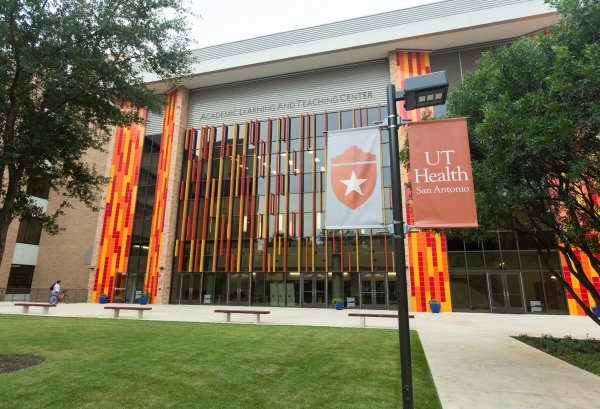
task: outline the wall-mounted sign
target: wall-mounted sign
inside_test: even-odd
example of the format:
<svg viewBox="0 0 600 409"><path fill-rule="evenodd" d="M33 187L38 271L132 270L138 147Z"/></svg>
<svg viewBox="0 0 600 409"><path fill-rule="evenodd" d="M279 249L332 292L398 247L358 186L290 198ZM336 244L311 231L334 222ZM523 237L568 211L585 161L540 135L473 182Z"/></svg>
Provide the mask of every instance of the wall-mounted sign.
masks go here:
<svg viewBox="0 0 600 409"><path fill-rule="evenodd" d="M537 306L541 306L541 301L530 301L530 306L532 307Z"/></svg>
<svg viewBox="0 0 600 409"><path fill-rule="evenodd" d="M369 91L350 93L343 93L320 98L299 99L291 101L281 102L276 102L259 106L252 106L236 107L228 110L216 112L201 113L200 120L220 120L228 118L233 118L241 116L263 114L302 108L310 111L315 107L325 105L352 102L356 101L358 105L367 100L373 99L373 92Z"/></svg>

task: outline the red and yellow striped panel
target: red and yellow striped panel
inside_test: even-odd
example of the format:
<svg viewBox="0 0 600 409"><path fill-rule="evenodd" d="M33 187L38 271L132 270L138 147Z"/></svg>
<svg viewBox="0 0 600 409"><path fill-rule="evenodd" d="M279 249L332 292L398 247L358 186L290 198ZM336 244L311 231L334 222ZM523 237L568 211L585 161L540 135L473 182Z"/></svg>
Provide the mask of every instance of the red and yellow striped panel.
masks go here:
<svg viewBox="0 0 600 409"><path fill-rule="evenodd" d="M92 295L92 302L98 302L100 294L104 293L108 295L109 301L112 301L115 276L117 272L125 272L127 269L138 185L139 173L147 113L146 109L141 109L140 113L144 120L141 124L134 124L125 128L117 127L110 176L111 181L108 187L107 192L105 211L97 262L95 282ZM133 110L133 108L124 104L122 110Z"/></svg>
<svg viewBox="0 0 600 409"><path fill-rule="evenodd" d="M449 279L445 237L425 232L422 233L411 233L408 237L408 248L412 301L413 311L420 312L427 311L427 301L433 299L440 301L442 312L452 312ZM404 89L404 79L415 76L430 73L430 64L428 52L421 52L396 51L396 55L398 79L397 89ZM404 110L404 102L399 102L399 115L404 119L410 118L414 121L420 121L429 109L433 115L432 108L409 111ZM407 205L405 213L405 219L408 224L412 224L412 218ZM404 180L410 180L410 175L404 170ZM406 198L410 197L410 191L406 189ZM405 133L401 131L401 139L405 139Z"/></svg>
<svg viewBox="0 0 600 409"><path fill-rule="evenodd" d="M157 176L156 183L156 187L149 246L147 267L145 278L145 291L150 292L151 296L149 300L150 303L154 302L157 290L160 261L160 255L164 228L165 212L167 201L167 192L175 124L178 90L176 89L166 96L167 105L165 110Z"/></svg>
<svg viewBox="0 0 600 409"><path fill-rule="evenodd" d="M572 287L585 304L591 307L595 304L594 300L589 296L589 291L580 284L579 280L572 276L568 269L566 261L563 255L561 253L561 263L565 279ZM591 266L589 258L581 250L575 250L574 252L581 263L584 271L587 276L593 284L596 290L600 292L600 277ZM569 292L567 292L567 298L570 314L573 315L585 316L585 313Z"/></svg>

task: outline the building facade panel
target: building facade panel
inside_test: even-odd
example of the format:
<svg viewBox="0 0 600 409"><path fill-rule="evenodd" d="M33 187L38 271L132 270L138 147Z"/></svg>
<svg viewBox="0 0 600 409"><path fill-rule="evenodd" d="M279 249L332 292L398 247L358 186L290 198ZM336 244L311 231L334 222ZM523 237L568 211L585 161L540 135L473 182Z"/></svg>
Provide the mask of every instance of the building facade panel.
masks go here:
<svg viewBox="0 0 600 409"><path fill-rule="evenodd" d="M115 278L117 273L127 271L129 258L131 238L136 199L138 191L139 174L145 130L144 123L116 129L112 163L110 170L110 180L107 193L103 224L96 265L94 270L95 276L93 291L90 299L94 302L98 302L100 294L107 294L111 300L115 286ZM145 121L147 114L147 110L140 110ZM133 109L124 105L123 109Z"/></svg>
<svg viewBox="0 0 600 409"><path fill-rule="evenodd" d="M427 311L428 300L435 299L441 303L441 311L452 311L450 293L447 260L444 237L427 232L415 232L408 235L408 262L410 277L409 281L410 285L412 305L412 310L420 312ZM398 75L397 89L404 89L404 80L410 77L430 73L431 69L429 54L425 52L396 51L396 60ZM425 109L410 111L404 110L404 102L399 102L399 115L403 118L418 121L422 120L423 115L433 114L432 109ZM410 226L412 219L409 207L405 206L405 220ZM402 176L404 181L410 181L410 174L402 167ZM410 201L410 190L405 188L404 197L406 203ZM401 138L405 138L405 133L401 132Z"/></svg>
<svg viewBox="0 0 600 409"><path fill-rule="evenodd" d="M595 304L593 299L591 298L587 289L583 287L577 279L571 275L567 266L567 263L563 255L561 254L562 271L566 281L571 284L577 295L583 300L586 305L591 306ZM600 277L592 268L589 258L581 250L576 250L574 251L581 264L586 275L590 280L596 289L596 290L600 292ZM575 300L571 294L567 292L567 301L571 315L585 316L586 314L581 307Z"/></svg>
<svg viewBox="0 0 600 409"><path fill-rule="evenodd" d="M385 104L385 87L389 82L388 64L386 60L379 60L364 63L269 78L208 88L203 88L190 91L190 100L187 127L197 127L213 124L239 122L247 120L261 120L269 117L273 118L283 115L295 116L309 112L321 112L327 110L348 109L359 106Z"/></svg>

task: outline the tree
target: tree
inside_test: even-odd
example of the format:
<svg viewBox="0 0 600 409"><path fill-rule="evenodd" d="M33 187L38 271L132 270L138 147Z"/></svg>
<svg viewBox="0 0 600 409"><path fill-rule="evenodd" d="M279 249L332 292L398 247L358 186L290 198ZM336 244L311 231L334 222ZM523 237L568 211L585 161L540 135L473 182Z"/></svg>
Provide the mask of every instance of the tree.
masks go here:
<svg viewBox="0 0 600 409"><path fill-rule="evenodd" d="M34 217L42 220L44 229L52 235L61 231L56 220L76 199L95 211L101 186L109 180L84 162L85 154L89 149L102 150L116 126L126 126L142 120L138 107L144 107L159 114L163 108L163 98L144 86L143 71L173 83L191 71L189 28L185 20L191 13L181 0L0 0L0 175L1 179L0 216L0 264L4 253L7 230L12 220L31 221ZM61 194L61 203L56 213L46 215L27 194L27 190L42 185ZM125 101L134 108L121 111L121 101Z"/></svg>
<svg viewBox="0 0 600 409"><path fill-rule="evenodd" d="M473 74L467 74L456 90L449 95L448 110L453 117L468 117L468 123L478 217L483 229L478 231L447 231L450 236L475 236L495 227L513 230L533 240L545 265L589 316L600 326L600 321L577 294L562 272L553 268L548 261L551 248L557 245L571 273L589 293L600 307L600 293L584 271L579 252L589 257L594 272L600 273L599 207L600 189L600 2L596 0L546 0L559 11L560 23L548 31L487 53L478 62L478 70Z"/></svg>

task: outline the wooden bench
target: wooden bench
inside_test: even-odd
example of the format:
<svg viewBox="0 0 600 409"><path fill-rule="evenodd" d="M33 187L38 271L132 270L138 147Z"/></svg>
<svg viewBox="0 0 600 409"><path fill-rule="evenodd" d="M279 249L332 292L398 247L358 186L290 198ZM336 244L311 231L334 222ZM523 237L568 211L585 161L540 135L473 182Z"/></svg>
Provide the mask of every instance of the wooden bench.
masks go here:
<svg viewBox="0 0 600 409"><path fill-rule="evenodd" d="M114 318L118 318L120 310L132 310L136 311L136 315L135 318L138 319L142 319L143 317L143 311L152 310L152 307L144 307L124 306L108 306L103 308L106 309L112 310L112 314L111 317Z"/></svg>
<svg viewBox="0 0 600 409"><path fill-rule="evenodd" d="M214 310L215 313L223 313L223 322L230 322L230 317L232 313L253 314L253 323L256 324L260 323L260 314L270 314L270 311L250 310L226 310L220 309L218 310Z"/></svg>
<svg viewBox="0 0 600 409"><path fill-rule="evenodd" d="M398 314L382 314L362 313L349 313L348 316L355 316L360 317L360 327L366 327L366 317L370 317L389 318L398 318ZM409 315L409 318L414 318L414 315Z"/></svg>
<svg viewBox="0 0 600 409"><path fill-rule="evenodd" d="M29 307L42 307L42 314L47 314L49 313L49 309L50 307L54 307L58 306L56 304L40 303L16 303L13 305L17 306L21 306L22 307L21 312L22 314L30 312L29 311Z"/></svg>

